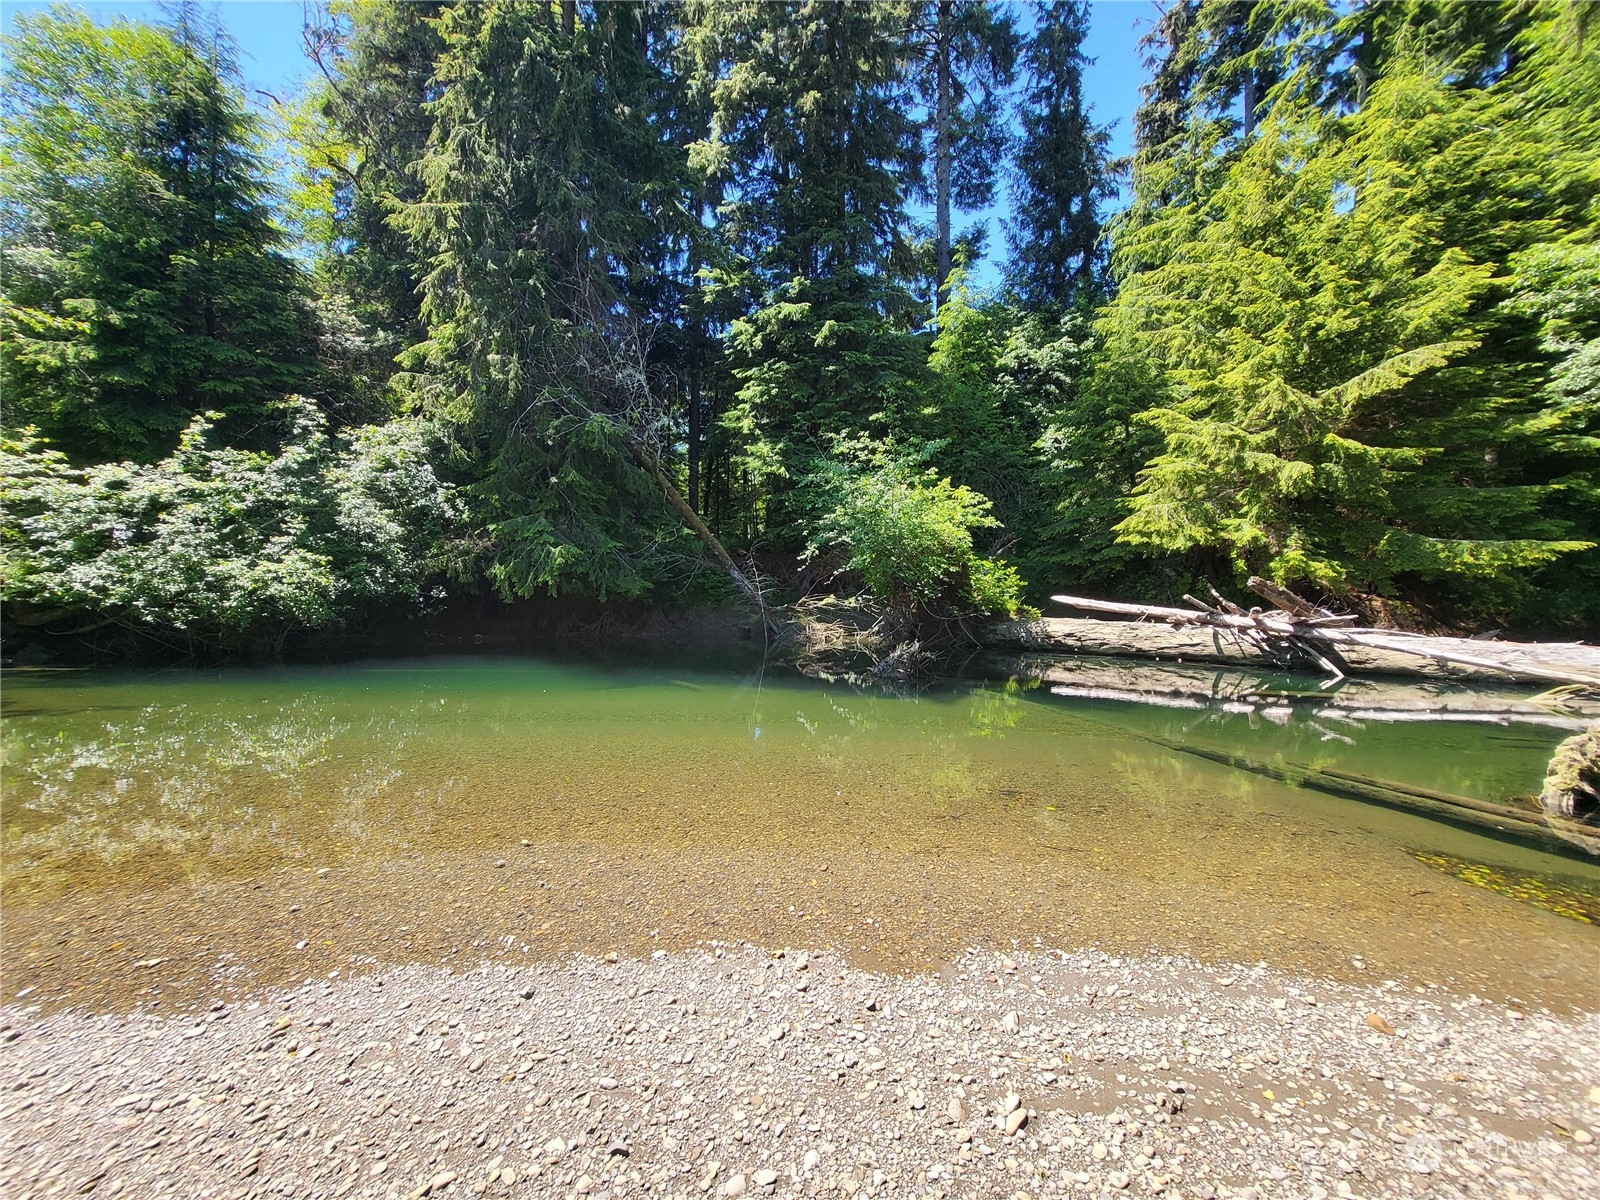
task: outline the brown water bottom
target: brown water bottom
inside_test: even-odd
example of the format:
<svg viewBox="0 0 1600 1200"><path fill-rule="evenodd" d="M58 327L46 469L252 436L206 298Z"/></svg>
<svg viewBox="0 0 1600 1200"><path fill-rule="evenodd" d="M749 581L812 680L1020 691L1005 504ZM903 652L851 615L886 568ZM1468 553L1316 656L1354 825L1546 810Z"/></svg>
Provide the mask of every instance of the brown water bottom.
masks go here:
<svg viewBox="0 0 1600 1200"><path fill-rule="evenodd" d="M629 840L491 840L474 851L423 851L320 868L282 864L126 889L115 873L51 897L16 897L5 904L4 994L53 1007L178 1007L259 987L398 962L541 961L570 952L640 954L710 942L841 950L857 966L898 971L937 968L969 946L1097 947L1146 955L1176 953L1214 962L1257 961L1343 979L1396 978L1521 1004L1592 1009L1597 1001L1595 932L1497 896L1482 896L1401 855L1360 881L1238 862L1225 854L1195 881L1216 833L1198 835L1181 877L1134 846L1068 846L1041 838L1031 845L898 849L784 844L662 847ZM1292 864L1300 851L1296 832L1258 829L1260 859ZM1398 921L1390 896L1404 895L1407 917Z"/></svg>
<svg viewBox="0 0 1600 1200"><path fill-rule="evenodd" d="M333 713L273 703L272 719L212 713L190 697L176 726L148 708L108 722L104 695L75 726L67 705L40 704L54 740L10 729L2 996L47 1008L169 1009L267 986L405 962L535 961L574 952L640 955L711 942L838 950L858 966L895 971L936 969L968 947L1082 947L1271 965L1339 979L1402 981L1554 1010L1600 1008L1600 930L1448 875L1414 852L1560 875L1583 866L1415 817L1300 790L1162 748L1129 733L1046 708L981 696L901 708L796 691L764 704L799 716L757 736L691 692L611 691L604 705L569 689L556 712L493 704L493 719L432 719L432 700L416 700L401 721L383 698Z"/></svg>

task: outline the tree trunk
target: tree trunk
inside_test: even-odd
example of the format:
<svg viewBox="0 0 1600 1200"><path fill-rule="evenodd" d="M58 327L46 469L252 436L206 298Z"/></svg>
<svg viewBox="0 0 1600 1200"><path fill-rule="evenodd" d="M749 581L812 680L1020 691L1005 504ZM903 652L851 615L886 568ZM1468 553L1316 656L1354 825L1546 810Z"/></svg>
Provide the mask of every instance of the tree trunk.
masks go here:
<svg viewBox="0 0 1600 1200"><path fill-rule="evenodd" d="M702 403L700 361L699 331L698 324L691 335L694 339L691 349L689 385L687 452L688 478L688 494L687 501L691 509L698 514L703 509L700 500L700 447L702 436Z"/></svg>
<svg viewBox="0 0 1600 1200"><path fill-rule="evenodd" d="M744 596L755 604L767 629L774 634L782 633L782 626L770 613L760 590L737 566L715 535L683 497L661 467L657 458L632 434L624 430L623 438L636 463L654 479L669 504L696 534Z"/></svg>
<svg viewBox="0 0 1600 1200"><path fill-rule="evenodd" d="M935 39L936 76L935 157L936 285L935 316L941 313L948 301L948 279L952 265L951 234L952 143L951 132L951 52L949 22L949 0L939 0Z"/></svg>
<svg viewBox="0 0 1600 1200"><path fill-rule="evenodd" d="M1168 634L1183 637L1205 629L1220 648L1219 633L1230 630L1300 645L1333 646L1359 666L1358 655L1376 651L1385 661L1426 659L1435 663L1505 674L1517 679L1600 686L1600 648L1571 643L1538 643L1483 642L1457 638L1424 636L1364 627L1344 627L1347 617L1320 617L1304 620L1281 613L1237 615L1221 612L1205 612L1066 596L1053 596L1051 600L1082 610L1140 617L1149 622L1114 622L1106 635L1136 640ZM1010 627L1049 629L1051 621L1009 622ZM1386 666L1373 669L1389 671L1395 668Z"/></svg>
<svg viewBox="0 0 1600 1200"><path fill-rule="evenodd" d="M562 27L563 34L569 38L575 36L577 4L575 0L561 0L560 6Z"/></svg>

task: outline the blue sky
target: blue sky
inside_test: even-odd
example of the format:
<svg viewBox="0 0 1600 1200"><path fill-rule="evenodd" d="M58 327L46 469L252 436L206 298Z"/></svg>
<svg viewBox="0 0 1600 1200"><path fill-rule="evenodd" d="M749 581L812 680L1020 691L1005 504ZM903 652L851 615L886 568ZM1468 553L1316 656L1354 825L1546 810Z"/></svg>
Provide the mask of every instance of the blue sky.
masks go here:
<svg viewBox="0 0 1600 1200"><path fill-rule="evenodd" d="M1131 148L1132 120L1144 74L1135 43L1158 16L1153 0L1094 0L1086 52L1096 60L1086 75L1086 90L1097 121L1112 122L1114 151L1123 155ZM239 48L242 72L248 87L281 98L291 97L312 69L304 53L301 32L306 6L299 0L224 0L215 7ZM157 4L127 0L93 0L75 5L106 18L122 15L137 19L160 20L162 15ZM1004 237L994 218L1004 216L1006 207L1003 203L987 213L975 214L956 223L985 218L993 224L988 246L991 260L1004 254ZM8 32L15 14L51 7L37 0L0 0L0 12ZM992 264L976 273L980 286L991 279Z"/></svg>

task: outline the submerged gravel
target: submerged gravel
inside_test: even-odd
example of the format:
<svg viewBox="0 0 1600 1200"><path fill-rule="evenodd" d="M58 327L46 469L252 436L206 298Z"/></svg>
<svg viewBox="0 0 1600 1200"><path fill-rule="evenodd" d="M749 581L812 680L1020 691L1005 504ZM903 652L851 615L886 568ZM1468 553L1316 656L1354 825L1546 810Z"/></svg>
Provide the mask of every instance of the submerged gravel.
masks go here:
<svg viewBox="0 0 1600 1200"><path fill-rule="evenodd" d="M970 953L940 973L890 977L845 966L833 955L713 945L688 953L460 971L418 965L282 988L180 1014L35 1012L15 1002L0 1012L0 1195L161 1197L682 1196L1028 1196L1307 1197L1600 1195L1600 1172L1591 1127L1600 1125L1600 1015L1527 1011L1392 982L1363 986L1322 982L1261 967L1218 968L1176 958L1125 958L1099 952Z"/></svg>

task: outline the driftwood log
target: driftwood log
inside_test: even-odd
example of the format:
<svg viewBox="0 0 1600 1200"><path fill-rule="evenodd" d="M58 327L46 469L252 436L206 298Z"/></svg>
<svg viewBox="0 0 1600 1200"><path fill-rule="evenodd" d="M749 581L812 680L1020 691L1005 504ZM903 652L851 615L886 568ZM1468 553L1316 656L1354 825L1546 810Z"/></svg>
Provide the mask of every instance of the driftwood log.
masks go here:
<svg viewBox="0 0 1600 1200"><path fill-rule="evenodd" d="M1219 597L1214 608L1189 596L1190 610L1070 596L1051 597L1057 603L1095 613L1140 618L1137 622L1043 620L1005 623L989 628L987 642L995 648L1151 656L1233 663L1319 666L1336 679L1351 673L1463 675L1600 687L1600 647L1571 643L1514 643L1428 636L1353 626L1351 617L1314 608L1286 593L1271 598L1282 607L1271 612L1245 611ZM1251 585L1273 586L1253 579Z"/></svg>
<svg viewBox="0 0 1600 1200"><path fill-rule="evenodd" d="M1557 749L1550 762L1540 800L1545 812L1554 817L1576 820L1600 827L1600 722L1596 722L1591 728L1564 741Z"/></svg>
<svg viewBox="0 0 1600 1200"><path fill-rule="evenodd" d="M1214 664L1270 670L1287 667L1316 668L1313 662L1286 662L1282 656L1243 639L1236 631L1199 625L1169 625L1164 623L1052 617L994 623L984 628L984 644L993 651L1091 655ZM1446 679L1521 680L1520 676L1495 670L1448 666L1435 661L1375 647L1352 647L1343 651L1347 675L1380 675ZM1542 678L1527 682L1546 683Z"/></svg>
<svg viewBox="0 0 1600 1200"><path fill-rule="evenodd" d="M1041 654L986 654L975 665L984 676L1041 682L1055 695L1070 698L1138 703L1161 707L1198 710L1214 708L1276 720L1296 715L1339 722L1456 722L1502 725L1532 725L1570 732L1583 731L1600 719L1600 698L1566 697L1545 700L1503 680L1469 686L1446 679L1351 678L1330 687L1286 686L1267 669L1137 661L1098 657Z"/></svg>

